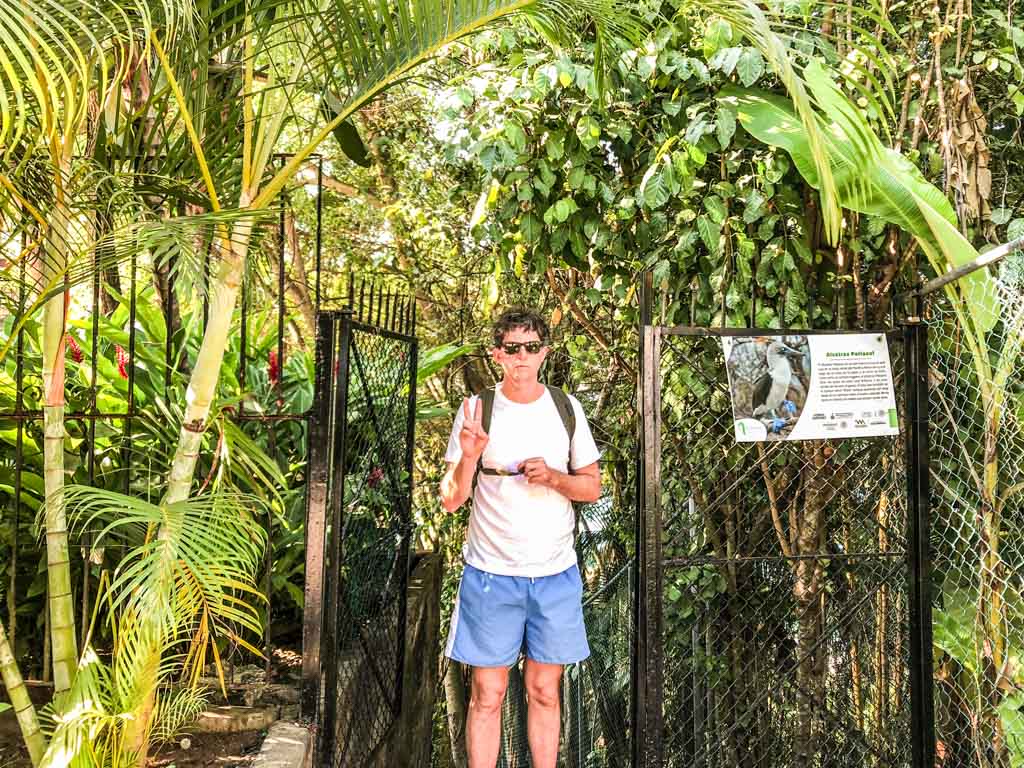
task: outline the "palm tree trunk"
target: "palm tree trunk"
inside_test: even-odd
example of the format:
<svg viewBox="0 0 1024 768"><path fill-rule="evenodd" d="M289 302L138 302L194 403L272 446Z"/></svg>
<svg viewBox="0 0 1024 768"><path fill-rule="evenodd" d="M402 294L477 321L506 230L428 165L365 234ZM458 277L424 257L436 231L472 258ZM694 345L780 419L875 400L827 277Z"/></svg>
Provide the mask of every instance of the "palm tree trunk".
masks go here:
<svg viewBox="0 0 1024 768"><path fill-rule="evenodd" d="M187 499L190 494L196 464L208 415L215 396L221 366L227 345L232 318L239 294L252 226L251 221L242 219L235 227L211 286L209 304L209 319L186 395L188 405L171 469L165 502L171 503Z"/></svg>
<svg viewBox="0 0 1024 768"><path fill-rule="evenodd" d="M38 766L45 752L46 744L38 720L34 706L29 697L2 622L0 622L0 671L7 694L15 711L24 741L28 749L32 765Z"/></svg>
<svg viewBox="0 0 1024 768"><path fill-rule="evenodd" d="M210 409L215 395L232 319L240 288L252 225L250 221L244 219L236 225L227 243L210 291L209 319L186 395L188 405L171 469L165 503L173 503L189 499L195 469ZM148 735L156 700L156 690L153 686L148 692L135 720L126 727L125 742L136 755L139 768L145 766L148 750ZM149 635L156 647L146 651L160 658L159 640L163 635L159 630ZM157 537L165 536L162 530Z"/></svg>
<svg viewBox="0 0 1024 768"><path fill-rule="evenodd" d="M42 335L44 404L44 484L46 497L44 518L47 556L48 601L55 695L70 689L77 663L77 649L71 581L68 535L63 493L65 476L64 457L64 417L66 293L60 293L47 301L44 307ZM62 274L65 262L63 234L68 215L58 202L51 226L42 273L46 285Z"/></svg>

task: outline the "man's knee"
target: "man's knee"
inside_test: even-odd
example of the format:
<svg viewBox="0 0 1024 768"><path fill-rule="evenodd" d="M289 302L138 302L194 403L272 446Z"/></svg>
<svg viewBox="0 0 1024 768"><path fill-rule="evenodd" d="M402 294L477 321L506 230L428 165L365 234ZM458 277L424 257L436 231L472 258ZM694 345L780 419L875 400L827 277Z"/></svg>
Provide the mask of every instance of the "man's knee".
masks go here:
<svg viewBox="0 0 1024 768"><path fill-rule="evenodd" d="M508 683L507 670L505 675L501 675L489 670L483 674L475 672L473 677L470 706L484 714L493 714L500 711Z"/></svg>
<svg viewBox="0 0 1024 768"><path fill-rule="evenodd" d="M526 689L529 703L545 709L556 709L560 703L560 677L546 679L527 681Z"/></svg>

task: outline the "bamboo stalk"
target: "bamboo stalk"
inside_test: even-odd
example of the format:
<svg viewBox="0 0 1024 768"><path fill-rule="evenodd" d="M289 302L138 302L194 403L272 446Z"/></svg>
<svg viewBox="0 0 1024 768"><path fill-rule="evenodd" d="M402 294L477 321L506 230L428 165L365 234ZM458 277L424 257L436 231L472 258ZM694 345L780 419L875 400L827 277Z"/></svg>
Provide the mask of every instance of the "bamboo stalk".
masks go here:
<svg viewBox="0 0 1024 768"><path fill-rule="evenodd" d="M43 353L42 370L44 393L44 483L45 495L44 520L47 555L47 598L55 693L60 694L70 689L77 663L77 648L72 593L67 525L63 493L65 476L64 457L64 416L66 293L60 293L47 300L44 306L41 344ZM63 205L59 202L51 220L47 246L42 252L41 272L47 282L63 270L66 261L64 235L66 216Z"/></svg>
<svg viewBox="0 0 1024 768"><path fill-rule="evenodd" d="M15 712L24 741L28 749L31 761L34 767L40 764L46 749L45 738L40 728L35 708L29 696L5 631L4 625L0 621L0 671L6 691Z"/></svg>

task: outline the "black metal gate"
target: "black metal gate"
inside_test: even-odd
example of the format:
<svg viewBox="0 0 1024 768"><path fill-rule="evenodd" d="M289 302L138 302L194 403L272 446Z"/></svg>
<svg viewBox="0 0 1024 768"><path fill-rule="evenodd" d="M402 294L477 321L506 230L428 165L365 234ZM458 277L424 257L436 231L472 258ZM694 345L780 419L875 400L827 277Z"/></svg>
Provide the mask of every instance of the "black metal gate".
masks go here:
<svg viewBox="0 0 1024 768"><path fill-rule="evenodd" d="M928 539L927 328L916 322L887 333L900 409L900 436L835 440L736 443L722 337L795 334L799 331L644 326L641 344L641 472L638 507L634 677L634 766L663 768L899 768L930 768L934 763Z"/></svg>
<svg viewBox="0 0 1024 768"><path fill-rule="evenodd" d="M417 352L412 305L394 296L373 295L356 309L318 315L316 387L310 425L302 710L304 718L318 725L316 765L368 766L395 723L401 708L406 599L412 519L412 468L416 399Z"/></svg>

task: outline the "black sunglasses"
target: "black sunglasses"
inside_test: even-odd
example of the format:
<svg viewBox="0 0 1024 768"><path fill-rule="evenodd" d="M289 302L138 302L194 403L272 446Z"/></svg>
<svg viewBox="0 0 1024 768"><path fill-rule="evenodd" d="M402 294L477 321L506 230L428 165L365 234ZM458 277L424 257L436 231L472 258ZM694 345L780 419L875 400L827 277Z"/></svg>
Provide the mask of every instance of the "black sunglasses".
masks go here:
<svg viewBox="0 0 1024 768"><path fill-rule="evenodd" d="M527 342L506 342L500 345L503 351L510 356L518 354L520 348L525 348L528 354L538 354L545 344L540 341L529 341Z"/></svg>

